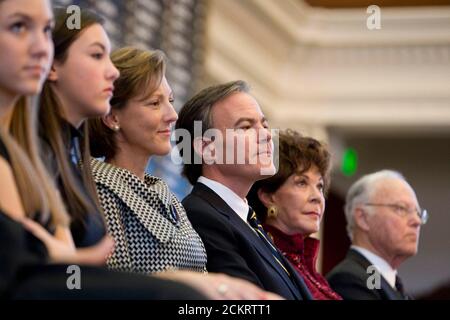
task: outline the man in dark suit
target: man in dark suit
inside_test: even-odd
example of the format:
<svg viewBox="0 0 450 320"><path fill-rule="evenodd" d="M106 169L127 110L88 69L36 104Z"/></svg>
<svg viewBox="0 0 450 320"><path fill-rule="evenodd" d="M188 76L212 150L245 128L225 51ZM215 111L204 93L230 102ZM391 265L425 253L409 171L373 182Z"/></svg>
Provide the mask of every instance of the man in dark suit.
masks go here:
<svg viewBox="0 0 450 320"><path fill-rule="evenodd" d="M330 286L345 299L356 300L402 300L412 298L406 294L397 272L398 267L407 259L417 253L420 226L427 221L428 215L426 211L420 209L415 192L400 173L389 170L383 170L362 177L352 185L348 192L345 209L347 222L347 231L352 241L352 245L345 259L334 268L327 276Z"/></svg>
<svg viewBox="0 0 450 320"><path fill-rule="evenodd" d="M273 244L258 222L246 200L246 196L254 182L268 175L273 175L276 171L273 162L273 142L266 120L257 102L249 93L248 85L242 81L236 81L204 89L186 103L179 114L179 118L176 124L177 134L183 134L183 141L189 131L189 143L178 144L184 163L183 173L194 186L192 193L182 200L189 219L203 241L207 252L207 269L211 272L220 272L248 280L269 291L274 292L288 299L312 299L303 280Z"/></svg>

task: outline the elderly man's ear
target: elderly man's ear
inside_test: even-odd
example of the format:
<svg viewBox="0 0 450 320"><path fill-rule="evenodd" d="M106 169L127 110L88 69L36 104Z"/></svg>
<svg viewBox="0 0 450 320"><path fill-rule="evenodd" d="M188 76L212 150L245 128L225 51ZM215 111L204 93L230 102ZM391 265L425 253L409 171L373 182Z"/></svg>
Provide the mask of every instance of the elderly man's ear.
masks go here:
<svg viewBox="0 0 450 320"><path fill-rule="evenodd" d="M362 208L358 207L360 208L356 208L354 212L354 222L356 226L360 229L364 231L369 231L370 229L369 218L370 220L369 213Z"/></svg>

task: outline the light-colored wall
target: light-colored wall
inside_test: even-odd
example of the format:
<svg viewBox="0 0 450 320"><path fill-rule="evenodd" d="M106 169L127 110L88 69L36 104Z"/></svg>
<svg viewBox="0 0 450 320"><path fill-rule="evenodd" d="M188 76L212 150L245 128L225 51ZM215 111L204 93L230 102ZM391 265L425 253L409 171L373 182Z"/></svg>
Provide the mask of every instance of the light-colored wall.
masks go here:
<svg viewBox="0 0 450 320"><path fill-rule="evenodd" d="M328 9L312 8L297 0L271 1L249 0L210 0L209 5L204 85L242 78L250 82L258 99L274 125L294 127L319 138L327 139L327 127L369 127L382 130L387 125L412 132L419 130L450 131L450 25L450 7L390 8L381 10L381 30L367 30L366 21L369 15L365 9Z"/></svg>

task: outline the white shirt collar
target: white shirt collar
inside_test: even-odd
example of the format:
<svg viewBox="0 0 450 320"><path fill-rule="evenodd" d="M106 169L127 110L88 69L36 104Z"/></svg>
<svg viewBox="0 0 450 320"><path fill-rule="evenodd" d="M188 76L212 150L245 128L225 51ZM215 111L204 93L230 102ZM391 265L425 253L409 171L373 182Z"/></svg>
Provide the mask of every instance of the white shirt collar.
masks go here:
<svg viewBox="0 0 450 320"><path fill-rule="evenodd" d="M351 248L357 251L365 257L381 274L391 286L391 287L395 289L395 286L397 271L392 268L387 261L370 251L364 248L358 246L352 245Z"/></svg>
<svg viewBox="0 0 450 320"><path fill-rule="evenodd" d="M249 206L246 199L241 198L233 191L224 185L216 181L207 178L201 175L196 181L205 185L211 189L223 199L238 215L243 221L247 223L247 219L249 208Z"/></svg>

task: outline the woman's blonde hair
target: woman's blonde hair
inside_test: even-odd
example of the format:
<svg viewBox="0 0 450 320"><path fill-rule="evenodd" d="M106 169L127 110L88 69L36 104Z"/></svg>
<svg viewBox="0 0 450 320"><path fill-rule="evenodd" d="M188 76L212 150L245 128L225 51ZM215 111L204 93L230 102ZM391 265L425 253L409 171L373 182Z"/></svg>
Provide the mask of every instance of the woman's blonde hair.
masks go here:
<svg viewBox="0 0 450 320"><path fill-rule="evenodd" d="M143 101L149 98L159 87L164 76L166 67L165 56L163 52L159 50L144 50L133 47L124 47L114 51L111 55L111 59L116 68L120 71L120 77L115 81L114 95L111 100L111 109L123 109L131 99L138 98ZM115 138L115 132L106 126L101 119L91 119L88 121L89 129L91 154L95 157L104 157L108 159L115 157L117 149Z"/></svg>
<svg viewBox="0 0 450 320"><path fill-rule="evenodd" d="M60 225L66 226L69 222L69 217L58 192L47 172L40 158L38 150L37 129L37 112L38 110L36 98L26 97L21 97L14 107L8 130L0 130L0 136L5 146L11 161L11 165L19 192L21 200L26 216L38 220L43 223L50 221L53 226Z"/></svg>

